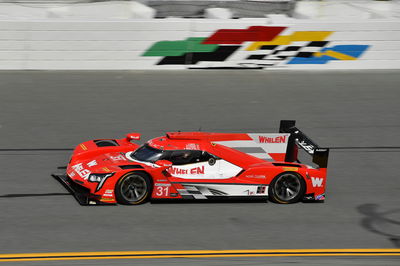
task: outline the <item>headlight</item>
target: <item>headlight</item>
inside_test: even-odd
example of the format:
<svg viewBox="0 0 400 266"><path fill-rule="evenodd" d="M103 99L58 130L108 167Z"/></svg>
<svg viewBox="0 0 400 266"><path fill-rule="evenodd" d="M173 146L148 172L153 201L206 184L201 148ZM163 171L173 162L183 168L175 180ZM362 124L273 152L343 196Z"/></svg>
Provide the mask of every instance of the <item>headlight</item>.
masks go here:
<svg viewBox="0 0 400 266"><path fill-rule="evenodd" d="M114 175L114 173L108 173L106 174L90 174L88 180L90 182L94 183L98 183L97 187L96 188L96 192L100 190L104 184L107 179L108 178Z"/></svg>
<svg viewBox="0 0 400 266"><path fill-rule="evenodd" d="M89 177L89 181L92 182L100 182L102 178L102 177L99 176L94 174L91 174Z"/></svg>

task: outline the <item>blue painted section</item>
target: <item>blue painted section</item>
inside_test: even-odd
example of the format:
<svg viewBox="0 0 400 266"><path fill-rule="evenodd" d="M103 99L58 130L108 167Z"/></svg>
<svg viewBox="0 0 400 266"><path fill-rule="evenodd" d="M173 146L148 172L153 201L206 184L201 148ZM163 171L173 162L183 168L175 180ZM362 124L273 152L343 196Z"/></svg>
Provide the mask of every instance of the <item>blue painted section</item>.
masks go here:
<svg viewBox="0 0 400 266"><path fill-rule="evenodd" d="M369 45L338 45L331 47L324 48L319 52L325 52L328 50L330 50L348 55L357 58L359 57L368 49ZM295 57L290 60L287 64L325 64L329 61L334 60L341 60L339 59L328 56L324 55L320 57L315 57L315 56L307 58L303 57Z"/></svg>
<svg viewBox="0 0 400 266"><path fill-rule="evenodd" d="M327 56L323 56L319 57L311 57L307 58L301 57L295 57L290 60L287 64L325 64L329 61L332 60L336 60L338 59Z"/></svg>
<svg viewBox="0 0 400 266"><path fill-rule="evenodd" d="M370 46L366 45L337 45L330 48L324 48L323 47L322 52L329 50L333 50L333 51L342 53L353 57L357 58Z"/></svg>

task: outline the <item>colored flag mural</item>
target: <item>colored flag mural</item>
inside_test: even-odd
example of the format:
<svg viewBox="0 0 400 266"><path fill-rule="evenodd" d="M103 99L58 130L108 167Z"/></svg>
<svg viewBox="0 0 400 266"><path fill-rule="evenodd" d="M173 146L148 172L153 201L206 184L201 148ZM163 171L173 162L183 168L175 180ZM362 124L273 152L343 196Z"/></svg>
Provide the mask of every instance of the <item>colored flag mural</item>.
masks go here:
<svg viewBox="0 0 400 266"><path fill-rule="evenodd" d="M334 31L298 31L288 35L280 35L287 27L259 26L252 26L246 29L221 29L215 32L210 37L194 37L179 41L160 41L151 46L142 56L154 56L163 57L156 65L196 65L203 62L219 63L219 66L230 59L234 58L239 67L253 67L264 68L284 64L325 64L333 60L356 60L368 49L369 45L337 45L329 46L330 41L325 41Z"/></svg>

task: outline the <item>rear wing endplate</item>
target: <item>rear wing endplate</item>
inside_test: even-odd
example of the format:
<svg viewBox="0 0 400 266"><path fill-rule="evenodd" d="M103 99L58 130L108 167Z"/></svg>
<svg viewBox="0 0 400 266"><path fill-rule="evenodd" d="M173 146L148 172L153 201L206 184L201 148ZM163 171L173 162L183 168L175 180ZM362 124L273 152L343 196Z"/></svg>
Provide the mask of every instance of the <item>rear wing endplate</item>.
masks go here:
<svg viewBox="0 0 400 266"><path fill-rule="evenodd" d="M279 133L290 133L290 136L288 142L286 154L285 161L289 162L293 162L297 161L297 152L298 148L302 149L308 154L312 156L312 162L316 164L321 168L327 168L329 152L329 148L323 148L318 145L307 136L300 130L295 126L295 120L281 120L280 123Z"/></svg>

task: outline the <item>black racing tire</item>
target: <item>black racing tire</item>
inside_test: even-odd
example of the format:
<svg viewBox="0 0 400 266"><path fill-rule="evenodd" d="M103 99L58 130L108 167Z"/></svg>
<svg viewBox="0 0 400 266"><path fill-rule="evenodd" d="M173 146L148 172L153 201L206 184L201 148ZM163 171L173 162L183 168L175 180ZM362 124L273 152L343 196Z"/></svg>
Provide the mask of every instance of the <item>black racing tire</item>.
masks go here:
<svg viewBox="0 0 400 266"><path fill-rule="evenodd" d="M118 181L115 186L115 193L117 202L124 205L138 205L147 202L151 195L153 187L151 179L149 175L143 172L130 172L121 177Z"/></svg>
<svg viewBox="0 0 400 266"><path fill-rule="evenodd" d="M273 202L283 204L289 204L299 202L303 197L305 193L306 189L306 184L303 178L298 174L294 172L283 172L275 177L270 184L268 188L268 198Z"/></svg>

